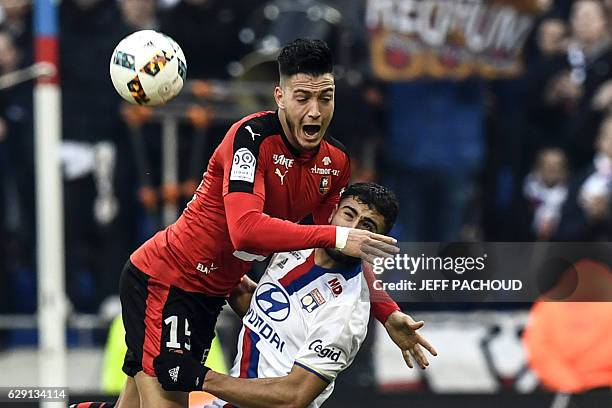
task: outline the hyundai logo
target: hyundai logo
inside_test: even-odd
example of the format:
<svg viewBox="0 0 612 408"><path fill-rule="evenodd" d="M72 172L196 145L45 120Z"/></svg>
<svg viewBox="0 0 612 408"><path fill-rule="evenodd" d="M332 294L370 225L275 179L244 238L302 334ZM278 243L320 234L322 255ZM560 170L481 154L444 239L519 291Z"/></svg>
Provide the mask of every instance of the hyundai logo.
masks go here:
<svg viewBox="0 0 612 408"><path fill-rule="evenodd" d="M271 283L264 283L258 287L255 295L257 304L260 309L264 313L274 321L282 321L286 319L290 312L290 306L288 297L283 290L276 285Z"/></svg>

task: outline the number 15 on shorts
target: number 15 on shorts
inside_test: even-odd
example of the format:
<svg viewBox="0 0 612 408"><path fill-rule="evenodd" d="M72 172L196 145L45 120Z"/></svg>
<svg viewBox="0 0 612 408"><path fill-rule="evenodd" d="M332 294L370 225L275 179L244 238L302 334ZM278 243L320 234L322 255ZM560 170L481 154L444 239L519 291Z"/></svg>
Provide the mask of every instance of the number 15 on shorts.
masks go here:
<svg viewBox="0 0 612 408"><path fill-rule="evenodd" d="M189 329L189 322L187 318L184 319L184 338L180 339L185 341L182 344L179 340L179 335L181 323L178 316L173 315L168 317L164 321L165 327L162 334L168 333L168 327L169 329L169 335L163 337L168 339L164 345L169 349L184 349L190 352L191 348L191 338L190 340L191 332Z"/></svg>

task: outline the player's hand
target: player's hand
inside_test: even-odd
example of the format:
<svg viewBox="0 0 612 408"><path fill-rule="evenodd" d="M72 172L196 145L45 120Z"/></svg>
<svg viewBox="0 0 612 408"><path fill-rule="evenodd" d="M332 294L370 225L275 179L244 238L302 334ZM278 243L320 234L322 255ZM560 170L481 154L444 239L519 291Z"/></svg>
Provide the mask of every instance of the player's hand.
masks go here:
<svg viewBox="0 0 612 408"><path fill-rule="evenodd" d="M206 367L194 359L191 355L175 352L164 352L154 359L154 367L156 375L163 389L167 391L180 391L185 392L198 391L202 391L203 382L206 374L210 369Z"/></svg>
<svg viewBox="0 0 612 408"><path fill-rule="evenodd" d="M257 284L246 275L241 279L241 281L232 291L228 300L228 303L230 306L238 316L243 317L247 313L250 306L251 300L256 288Z"/></svg>
<svg viewBox="0 0 612 408"><path fill-rule="evenodd" d="M408 315L398 311L394 311L388 318L384 325L390 337L401 350L405 361L409 368L413 368L413 364L410 355L423 370L430 364L422 349L423 347L433 356L437 356L437 352L434 347L430 345L428 341L416 331L425 326L423 321L416 322Z"/></svg>
<svg viewBox="0 0 612 408"><path fill-rule="evenodd" d="M353 257L362 259L372 264L376 258L384 258L391 257L400 252L396 244L397 242L394 238L374 233L361 229L350 229L345 247L340 251L344 254Z"/></svg>

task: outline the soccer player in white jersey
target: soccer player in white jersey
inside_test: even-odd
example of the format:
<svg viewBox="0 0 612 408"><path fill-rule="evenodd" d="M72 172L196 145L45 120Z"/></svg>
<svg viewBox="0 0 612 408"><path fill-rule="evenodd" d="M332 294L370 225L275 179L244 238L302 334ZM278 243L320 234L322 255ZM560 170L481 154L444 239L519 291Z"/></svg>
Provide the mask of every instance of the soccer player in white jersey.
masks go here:
<svg viewBox="0 0 612 408"><path fill-rule="evenodd" d="M186 391L203 390L220 398L211 407L271 408L276 407L319 407L332 393L336 376L350 365L366 336L370 310L370 298L360 259L349 257L333 249L320 248L275 254L248 304L238 345L238 353L230 376L213 372L188 356L179 353L160 355L154 362L156 375L166 391ZM332 225L363 229L380 234L388 233L397 217L398 203L393 193L385 187L372 183L359 183L351 186L343 193L339 205L332 218ZM424 322L415 322L413 334L406 341L414 359L423 368L429 364L420 347L422 346L435 356L437 351L416 331Z"/></svg>

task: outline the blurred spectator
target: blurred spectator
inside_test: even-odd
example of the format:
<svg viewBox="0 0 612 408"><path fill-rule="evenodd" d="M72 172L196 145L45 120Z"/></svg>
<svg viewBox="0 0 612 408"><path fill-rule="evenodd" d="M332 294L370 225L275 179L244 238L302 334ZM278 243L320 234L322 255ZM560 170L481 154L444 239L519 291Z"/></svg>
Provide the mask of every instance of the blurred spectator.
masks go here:
<svg viewBox="0 0 612 408"><path fill-rule="evenodd" d="M555 103L553 104L548 103L544 96L546 84L551 80L552 75L565 64L570 31L565 21L553 13L552 15L543 20L535 31L536 55L529 60L528 69L523 80L526 90L520 99L526 101L521 109L525 122L525 126L522 130L523 137L522 162L520 166L520 176L524 175L535 159L534 154L542 148L546 146L563 144L567 130L567 113L564 108Z"/></svg>
<svg viewBox="0 0 612 408"><path fill-rule="evenodd" d="M557 227L561 213L561 208L566 199L568 190L566 184L568 171L565 153L559 148L549 148L540 151L535 167L525 180L524 185L524 195L529 203L532 217L531 226L535 238L539 240L547 240L552 237Z"/></svg>
<svg viewBox="0 0 612 408"><path fill-rule="evenodd" d="M524 338L530 365L546 388L551 390L569 393L579 393L602 387L610 389L612 385L612 348L609 341L612 336L612 303L602 302L549 302L543 301L536 304L531 310Z"/></svg>
<svg viewBox="0 0 612 408"><path fill-rule="evenodd" d="M570 19L570 34L565 53L561 55L554 54L565 40L559 38L560 28L556 22L548 21L541 28L541 45L544 59L531 75L531 89L536 92L530 96L532 122L536 124L536 130L543 143L560 143L566 141L572 163L579 166L585 165L593 154L593 139L588 135L594 135L601 117L593 105L593 99L602 85L612 77L612 47L606 10L601 2L596 0L578 0L572 4Z"/></svg>
<svg viewBox="0 0 612 408"><path fill-rule="evenodd" d="M247 53L247 47L239 38L239 33L245 23L245 19L249 10L253 10L253 6L246 7L237 0L182 0L174 7L162 15L161 22L161 31L173 38L181 47L187 59L188 67L187 74L189 78L206 79L216 78L225 79L229 77L228 66L232 61L237 61Z"/></svg>
<svg viewBox="0 0 612 408"><path fill-rule="evenodd" d="M0 117L3 123L3 130L6 143L6 152L7 168L12 170L6 187L12 189L10 211L13 215L9 217L7 227L14 233L32 250L34 245L34 227L35 221L34 192L34 155L32 118L32 82L26 81L1 91L0 96ZM4 75L24 67L24 60L23 53L16 45L12 36L6 31L0 31L0 74Z"/></svg>
<svg viewBox="0 0 612 408"><path fill-rule="evenodd" d="M118 0L118 3L123 21L130 31L144 30L147 29L156 30L159 28L159 24L157 16L157 0ZM84 0L91 2L97 0ZM126 36L129 32L125 32Z"/></svg>
<svg viewBox="0 0 612 408"><path fill-rule="evenodd" d="M7 272L6 286L9 293L19 293L9 303L12 311L29 312L33 310L35 301L34 287L36 278L35 271L36 258L35 247L35 192L32 100L32 82L26 81L0 91L0 120L2 124L3 152L4 156L0 179L5 200L4 216L1 220L0 230L4 230L2 241L6 257L3 262ZM0 31L0 74L5 75L23 67L28 63L25 59L24 52L18 48L11 34L7 31Z"/></svg>
<svg viewBox="0 0 612 408"><path fill-rule="evenodd" d="M579 173L570 185L567 200L562 209L561 218L555 238L562 241L607 241L612 239L611 207L612 199L612 116L608 116L602 124L596 142L596 154L591 165Z"/></svg>
<svg viewBox="0 0 612 408"><path fill-rule="evenodd" d="M6 207L7 207L9 195L8 189L10 172L7 161L8 156L6 146L6 124L4 120L0 118L0 280L6 283L10 282L8 271L8 261L7 247L8 235L6 229L8 222ZM9 300L7 294L10 293L7 289L9 285L5 284L0 289L0 311L5 313L9 311ZM0 348L4 336L0 333Z"/></svg>
<svg viewBox="0 0 612 408"><path fill-rule="evenodd" d="M542 22L537 31L537 44L541 54L546 57L555 56L564 53L567 48L567 27L563 20L556 18L549 18Z"/></svg>
<svg viewBox="0 0 612 408"><path fill-rule="evenodd" d="M402 230L401 239L408 241L449 241L458 240L463 223L466 204L475 191L475 174L481 167L484 150L483 140L484 108L483 82L477 79L462 81L438 81L422 80L388 85L388 133L383 148L386 176L401 203L400 221Z"/></svg>
<svg viewBox="0 0 612 408"><path fill-rule="evenodd" d="M33 38L31 20L31 9L32 1L28 0L0 0L0 29L7 31L13 38L17 48L22 53L22 57L28 64L33 60Z"/></svg>

